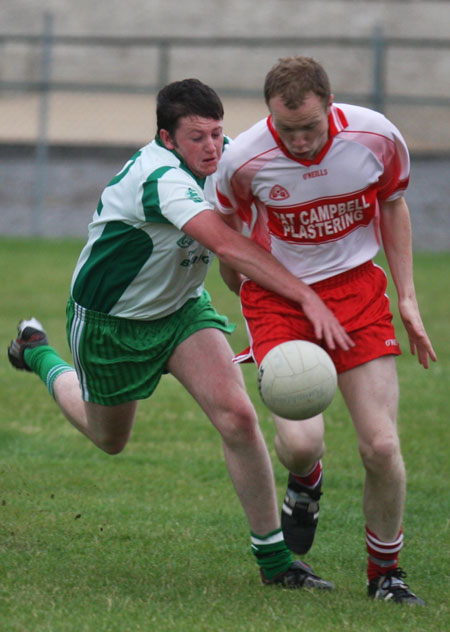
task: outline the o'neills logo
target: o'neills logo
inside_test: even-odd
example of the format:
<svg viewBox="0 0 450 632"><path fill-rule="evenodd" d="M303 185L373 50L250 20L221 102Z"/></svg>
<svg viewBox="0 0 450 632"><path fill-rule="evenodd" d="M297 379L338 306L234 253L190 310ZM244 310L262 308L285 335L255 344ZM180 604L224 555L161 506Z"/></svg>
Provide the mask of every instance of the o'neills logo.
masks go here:
<svg viewBox="0 0 450 632"><path fill-rule="evenodd" d="M290 196L289 192L282 186L280 185L274 185L271 190L269 196L270 199L275 200L283 200L289 198Z"/></svg>
<svg viewBox="0 0 450 632"><path fill-rule="evenodd" d="M310 171L303 174L303 179L306 180L312 178L314 178L324 176L328 174L328 173L327 169L320 169L318 170Z"/></svg>
<svg viewBox="0 0 450 632"><path fill-rule="evenodd" d="M338 239L354 230L360 226L367 226L373 219L375 212L375 205L376 191L368 191L352 198L348 196L331 200L323 200L322 204L316 203L315 207L307 204L281 209L267 206L269 213L269 228L272 234L286 240L300 243L323 242Z"/></svg>

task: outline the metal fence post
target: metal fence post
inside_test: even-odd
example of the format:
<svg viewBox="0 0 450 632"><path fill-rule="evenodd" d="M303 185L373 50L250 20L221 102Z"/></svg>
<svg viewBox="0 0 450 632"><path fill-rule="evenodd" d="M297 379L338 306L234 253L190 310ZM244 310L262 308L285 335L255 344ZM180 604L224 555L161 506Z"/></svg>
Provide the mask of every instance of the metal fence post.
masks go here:
<svg viewBox="0 0 450 632"><path fill-rule="evenodd" d="M373 109L382 113L385 111L385 80L386 66L385 62L386 56L385 52L386 46L383 31L381 25L377 25L374 30L373 43L374 62L373 83L373 93L372 97L373 103Z"/></svg>
<svg viewBox="0 0 450 632"><path fill-rule="evenodd" d="M49 146L48 133L48 129L50 105L50 90L53 37L53 15L49 12L44 12L44 19L42 37L42 53L38 126L38 135L36 149L35 183L34 192L34 203L32 211L32 231L34 235L39 235L41 231L42 217L43 213L46 190L48 166L48 150Z"/></svg>
<svg viewBox="0 0 450 632"><path fill-rule="evenodd" d="M169 43L167 40L163 40L158 47L159 51L158 66L158 90L165 86L169 80Z"/></svg>

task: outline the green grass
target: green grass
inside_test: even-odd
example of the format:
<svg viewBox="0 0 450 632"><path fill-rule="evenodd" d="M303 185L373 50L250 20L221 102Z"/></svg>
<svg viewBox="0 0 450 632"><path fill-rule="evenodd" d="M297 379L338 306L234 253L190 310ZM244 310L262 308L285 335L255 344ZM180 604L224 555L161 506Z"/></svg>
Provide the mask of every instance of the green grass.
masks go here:
<svg viewBox="0 0 450 632"><path fill-rule="evenodd" d="M424 320L440 360L425 372L410 355L403 330L397 330L405 352L398 362L401 386L400 430L409 477L405 522L406 545L401 557L412 587L429 605L424 609L369 602L365 594L365 557L361 494L363 477L352 428L339 395L327 413L326 489L317 540L306 561L338 587L334 593L290 592L261 586L249 545L248 529L225 468L218 436L198 407L170 376L164 378L154 397L140 404L134 433L124 453L112 458L98 451L64 421L38 377L13 371L4 352L0 358L0 629L4 632L111 632L158 631L258 632L312 629L320 631L442 631L450 626L448 599L450 562L449 442L447 405L449 357L448 310L450 253L416 255L416 283ZM65 336L65 304L72 271L81 245L79 241L0 239L1 302L0 329L3 350L13 336L18 318L34 315L44 322L54 346L70 361ZM230 341L237 352L247 345L237 298L225 291L214 265L207 283L217 308L239 324ZM272 455L273 428L269 415L257 396L255 367L244 366L244 374ZM275 473L280 500L284 491L286 473L274 457Z"/></svg>

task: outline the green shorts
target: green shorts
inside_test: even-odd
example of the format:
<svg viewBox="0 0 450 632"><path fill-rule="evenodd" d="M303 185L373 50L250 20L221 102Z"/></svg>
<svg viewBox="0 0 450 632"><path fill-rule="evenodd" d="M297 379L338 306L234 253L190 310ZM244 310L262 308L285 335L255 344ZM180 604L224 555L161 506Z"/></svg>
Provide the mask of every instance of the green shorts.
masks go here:
<svg viewBox="0 0 450 632"><path fill-rule="evenodd" d="M119 318L83 308L77 304L70 298L67 305L67 336L79 379L83 400L109 406L149 397L154 391L166 369L167 363L175 348L196 331L207 328L216 328L230 334L234 329L234 325L230 325L226 317L218 314L211 304L209 295L205 289L200 297L188 300L180 309L168 316L159 319L147 321Z"/></svg>

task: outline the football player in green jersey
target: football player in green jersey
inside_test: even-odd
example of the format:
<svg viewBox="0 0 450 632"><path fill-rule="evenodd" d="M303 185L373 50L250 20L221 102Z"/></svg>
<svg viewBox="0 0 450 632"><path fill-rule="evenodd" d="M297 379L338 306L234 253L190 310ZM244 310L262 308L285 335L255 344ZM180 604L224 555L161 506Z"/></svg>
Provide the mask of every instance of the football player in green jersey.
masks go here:
<svg viewBox="0 0 450 632"><path fill-rule="evenodd" d="M214 90L194 78L171 83L159 92L157 102L157 133L155 139L139 150L105 188L89 228L89 237L75 268L67 310L67 334L76 369L66 364L49 344L45 330L35 318L20 321L17 336L8 349L9 360L16 368L36 372L42 379L68 421L107 454L121 453L131 434L138 400L150 397L164 372L170 372L192 395L220 433L228 469L249 524L252 546L264 583L291 587L332 588L332 584L315 575L309 565L294 560L284 541L280 527L273 474L269 455L239 368L232 361L233 354L224 334L232 330L226 319L214 310L203 284L213 252L239 280L242 274L290 299L299 302L313 320L318 336L346 350L352 343L344 329L312 290L285 270L267 251L227 226L214 210L214 175L226 141L222 130L223 106Z"/></svg>

